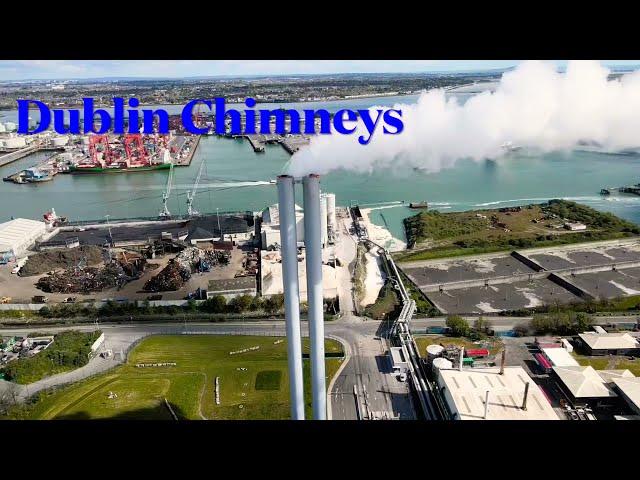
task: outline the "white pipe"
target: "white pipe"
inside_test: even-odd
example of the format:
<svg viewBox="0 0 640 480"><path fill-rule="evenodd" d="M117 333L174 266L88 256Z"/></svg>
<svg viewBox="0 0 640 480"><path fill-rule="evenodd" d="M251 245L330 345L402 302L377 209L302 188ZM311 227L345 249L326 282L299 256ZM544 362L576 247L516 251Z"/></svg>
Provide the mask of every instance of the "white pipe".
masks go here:
<svg viewBox="0 0 640 480"><path fill-rule="evenodd" d="M298 278L297 243L295 213L295 203L294 180L292 176L278 176L277 182L279 206L279 215L283 280L285 316L288 351L288 361L291 407L291 417L295 420L305 420L304 410L303 376L300 322L300 299Z"/></svg>
<svg viewBox="0 0 640 480"><path fill-rule="evenodd" d="M319 175L311 174L303 178L304 216L306 259L307 291L311 361L313 419L318 420L326 420L326 393L325 370L323 295L322 266L322 230Z"/></svg>
<svg viewBox="0 0 640 480"><path fill-rule="evenodd" d="M485 400L485 404L484 419L486 420L488 416L489 404L489 398L490 392L488 389L486 392Z"/></svg>

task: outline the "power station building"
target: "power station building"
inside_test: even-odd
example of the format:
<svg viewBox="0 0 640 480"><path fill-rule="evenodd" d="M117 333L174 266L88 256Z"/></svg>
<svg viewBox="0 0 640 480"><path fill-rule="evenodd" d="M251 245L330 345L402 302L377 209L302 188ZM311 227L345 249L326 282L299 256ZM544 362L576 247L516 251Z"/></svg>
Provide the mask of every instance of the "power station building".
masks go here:
<svg viewBox="0 0 640 480"><path fill-rule="evenodd" d="M445 401L451 416L454 420L559 420L558 416L538 386L521 366L509 366L502 369L498 367L484 368L442 368L437 370L437 384L441 394Z"/></svg>
<svg viewBox="0 0 640 480"><path fill-rule="evenodd" d="M281 245L280 230L280 217L278 204L274 204L262 211L261 240L261 247L265 250L273 249ZM335 194L329 193L324 193L320 195L321 231L321 240L323 248L334 241L337 227L335 199ZM304 221L304 210L296 203L295 208L297 243L300 247L304 245L305 234Z"/></svg>

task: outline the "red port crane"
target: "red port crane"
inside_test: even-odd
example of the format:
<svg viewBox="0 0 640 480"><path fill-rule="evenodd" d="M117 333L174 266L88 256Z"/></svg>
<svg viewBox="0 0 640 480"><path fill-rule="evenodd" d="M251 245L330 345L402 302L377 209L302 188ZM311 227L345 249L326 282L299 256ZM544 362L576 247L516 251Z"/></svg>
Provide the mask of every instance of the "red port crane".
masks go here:
<svg viewBox="0 0 640 480"><path fill-rule="evenodd" d="M110 162L112 155L110 148L108 135L91 135L89 138L89 150L91 161L94 166L101 166L103 167Z"/></svg>
<svg viewBox="0 0 640 480"><path fill-rule="evenodd" d="M144 146L141 134L126 134L123 139L123 142L126 154L129 164L138 165L149 165L149 156Z"/></svg>

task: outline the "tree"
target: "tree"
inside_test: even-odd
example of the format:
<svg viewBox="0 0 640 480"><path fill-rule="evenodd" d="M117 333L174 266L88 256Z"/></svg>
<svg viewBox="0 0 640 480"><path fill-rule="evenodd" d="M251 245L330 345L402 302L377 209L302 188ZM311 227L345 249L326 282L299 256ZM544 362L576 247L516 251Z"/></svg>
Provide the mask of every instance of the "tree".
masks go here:
<svg viewBox="0 0 640 480"><path fill-rule="evenodd" d="M266 312L270 314L274 314L280 312L284 305L284 294L276 294L266 299L264 307Z"/></svg>
<svg viewBox="0 0 640 480"><path fill-rule="evenodd" d="M485 319L481 316L474 321L474 327L473 325L474 330L478 333L486 333L490 330L492 326L490 321Z"/></svg>
<svg viewBox="0 0 640 480"><path fill-rule="evenodd" d="M226 298L221 295L216 295L206 300L202 305L202 309L206 312L213 313L225 313L227 304Z"/></svg>
<svg viewBox="0 0 640 480"><path fill-rule="evenodd" d="M585 313L583 312L577 312L574 323L576 333L580 333L585 331L589 329L593 323L593 318Z"/></svg>
<svg viewBox="0 0 640 480"><path fill-rule="evenodd" d="M229 306L233 312L237 313L241 313L247 311L251 305L253 300L252 296L248 295L241 295L235 297L229 302Z"/></svg>
<svg viewBox="0 0 640 480"><path fill-rule="evenodd" d="M470 331L470 327L466 320L461 317L457 315L449 315L446 320L446 325L450 330L451 335L458 337L468 336Z"/></svg>

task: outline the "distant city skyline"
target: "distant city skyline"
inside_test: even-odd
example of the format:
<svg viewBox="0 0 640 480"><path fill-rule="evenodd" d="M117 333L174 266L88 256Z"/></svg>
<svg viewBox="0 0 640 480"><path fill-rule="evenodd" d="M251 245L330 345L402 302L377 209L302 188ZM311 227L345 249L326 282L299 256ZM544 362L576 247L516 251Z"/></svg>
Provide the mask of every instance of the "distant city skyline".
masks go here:
<svg viewBox="0 0 640 480"><path fill-rule="evenodd" d="M515 66L523 60L357 60L353 61L341 60L116 60L42 60L4 61L0 62L0 81L84 79L112 77L147 78L177 78L221 76L288 75L358 73L407 73L478 71L507 69ZM640 60L600 61L607 66L631 66L640 65ZM566 60L553 60L560 67L566 65Z"/></svg>

